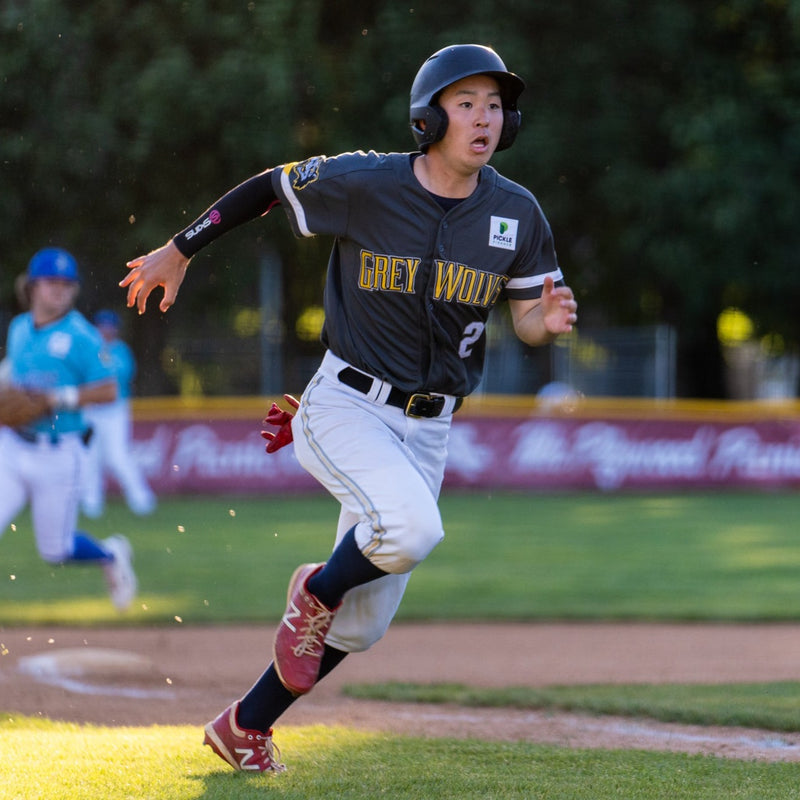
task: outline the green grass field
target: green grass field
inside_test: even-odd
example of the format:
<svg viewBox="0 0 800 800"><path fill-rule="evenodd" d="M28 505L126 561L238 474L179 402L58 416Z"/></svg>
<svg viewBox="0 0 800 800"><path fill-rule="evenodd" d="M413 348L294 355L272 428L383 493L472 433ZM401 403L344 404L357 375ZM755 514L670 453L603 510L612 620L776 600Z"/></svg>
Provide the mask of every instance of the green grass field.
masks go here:
<svg viewBox="0 0 800 800"><path fill-rule="evenodd" d="M354 698L413 703L446 703L475 708L483 707L575 712L646 718L659 721L699 725L730 726L756 728L778 732L797 732L799 728L798 703L800 696L800 682L773 682L775 683L708 685L668 684L604 685L550 686L541 688L509 687L501 689L476 688L457 684L431 684L379 683L344 687L344 693Z"/></svg>
<svg viewBox="0 0 800 800"><path fill-rule="evenodd" d="M784 494L599 495L445 495L441 504L448 538L414 574L399 619L503 620L582 619L795 621L800 618L798 583L800 496ZM324 798L498 798L610 799L800 798L800 764L774 764L634 751L590 751L482 741L425 740L326 728L281 728L280 745L291 757L291 772L275 780L231 772L199 746L198 730L189 727L101 728L0 715L0 800L107 798ZM330 548L337 507L329 498L185 498L164 500L154 517L138 520L116 501L101 522L85 527L101 537L122 530L134 542L142 596L133 611L121 619L111 608L98 570L47 566L37 558L27 515L0 538L0 627L45 624L161 625L276 620L283 607L287 575L300 561L324 559ZM479 692L469 687L351 687L350 692L402 699L612 713L712 724L758 725L778 731L800 731L798 683L739 686L567 687Z"/></svg>
<svg viewBox="0 0 800 800"><path fill-rule="evenodd" d="M24 720L0 726L5 766L0 792L2 800L228 800L259 798L361 800L383 797L399 800L602 800L606 798L684 800L789 800L800 796L796 766L630 751L590 751L483 741L426 740L361 733L345 729L315 727L283 730L282 743L292 754L292 771L274 779L222 770L196 746L197 732L192 728L108 729ZM47 740L47 758L41 756L41 742Z"/></svg>
<svg viewBox="0 0 800 800"><path fill-rule="evenodd" d="M0 724L3 760L0 800L238 800L272 797L288 800L372 800L383 797L393 800L722 800L789 800L800 797L797 766L631 751L592 751L477 740L426 740L364 733L341 728L313 727L282 729L281 744L293 757L290 771L276 778L232 772L215 762L197 744L197 730L189 727L118 728L111 729L25 720Z"/></svg>
<svg viewBox="0 0 800 800"><path fill-rule="evenodd" d="M800 620L798 576L800 569L800 494L738 493L635 496L588 494L540 495L450 494L441 500L447 538L414 574L398 619L503 619ZM85 527L100 537L119 530L132 538L141 582L141 603L121 620L108 603L99 571L89 567L51 567L37 558L27 515L0 538L0 620L5 624L155 624L172 622L177 615L186 623L277 620L284 607L286 578L299 562L325 559L331 548L338 506L329 498L318 495L300 498L185 498L164 500L154 517L138 519L116 502L101 521Z"/></svg>

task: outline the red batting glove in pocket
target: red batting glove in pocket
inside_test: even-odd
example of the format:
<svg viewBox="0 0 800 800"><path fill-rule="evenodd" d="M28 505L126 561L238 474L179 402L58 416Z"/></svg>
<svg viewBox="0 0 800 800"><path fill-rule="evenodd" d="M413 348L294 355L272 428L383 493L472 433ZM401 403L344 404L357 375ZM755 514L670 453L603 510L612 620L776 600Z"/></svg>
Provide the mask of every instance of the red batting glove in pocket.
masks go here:
<svg viewBox="0 0 800 800"><path fill-rule="evenodd" d="M276 432L261 430L261 437L267 440L266 453L273 453L292 442L293 438L291 424L294 414L281 408L273 402L262 424L274 426L278 428ZM291 395L284 394L284 399L296 409L299 405L299 401Z"/></svg>

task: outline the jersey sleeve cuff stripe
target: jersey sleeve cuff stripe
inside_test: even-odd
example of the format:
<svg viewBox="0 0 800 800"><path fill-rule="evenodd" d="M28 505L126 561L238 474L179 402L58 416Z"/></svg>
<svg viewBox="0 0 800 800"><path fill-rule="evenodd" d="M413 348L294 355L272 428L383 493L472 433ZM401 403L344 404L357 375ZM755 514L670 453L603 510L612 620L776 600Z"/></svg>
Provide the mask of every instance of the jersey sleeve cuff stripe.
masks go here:
<svg viewBox="0 0 800 800"><path fill-rule="evenodd" d="M564 276L560 268L553 271L536 275L510 279L506 285L506 290L520 290L533 288L542 286L546 277L551 277L554 282L562 281Z"/></svg>
<svg viewBox="0 0 800 800"><path fill-rule="evenodd" d="M280 182L282 191L292 210L299 233L304 237L311 237L314 235L308 226L303 207L299 201L292 187L290 179L290 175L293 165L289 164L284 166L281 171Z"/></svg>

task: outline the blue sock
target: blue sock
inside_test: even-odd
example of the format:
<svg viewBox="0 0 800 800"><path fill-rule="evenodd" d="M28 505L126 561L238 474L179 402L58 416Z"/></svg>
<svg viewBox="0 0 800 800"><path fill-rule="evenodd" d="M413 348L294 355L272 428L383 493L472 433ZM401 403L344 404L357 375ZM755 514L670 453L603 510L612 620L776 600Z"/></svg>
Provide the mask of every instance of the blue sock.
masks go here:
<svg viewBox="0 0 800 800"><path fill-rule="evenodd" d="M81 561L108 561L112 559L112 555L106 550L102 546L99 542L84 532L76 531L74 536L73 545L72 560Z"/></svg>
<svg viewBox="0 0 800 800"><path fill-rule="evenodd" d="M345 535L330 557L323 569L308 580L307 588L318 600L331 609L337 607L348 590L389 574L372 564L360 550L355 540L355 525Z"/></svg>

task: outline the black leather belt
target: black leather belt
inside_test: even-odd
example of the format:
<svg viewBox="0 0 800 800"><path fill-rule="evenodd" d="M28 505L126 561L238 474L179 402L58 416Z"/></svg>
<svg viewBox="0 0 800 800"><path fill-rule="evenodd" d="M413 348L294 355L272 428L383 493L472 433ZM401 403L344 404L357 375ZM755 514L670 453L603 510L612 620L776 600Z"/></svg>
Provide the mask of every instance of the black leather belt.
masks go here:
<svg viewBox="0 0 800 800"><path fill-rule="evenodd" d="M45 440L52 444L58 444L60 438L57 434L53 433L41 435L41 434L25 429L13 429L15 434L25 442L33 444L38 442L40 438Z"/></svg>
<svg viewBox="0 0 800 800"><path fill-rule="evenodd" d="M406 416L415 417L433 418L442 414L445 404L445 397L422 392L408 393L401 390L396 387L392 387L385 401L386 404L403 409ZM372 388L374 378L351 367L346 367L339 372L337 376L340 382L364 394L368 394ZM453 408L453 413L459 409L463 402L463 398L457 398Z"/></svg>
<svg viewBox="0 0 800 800"><path fill-rule="evenodd" d="M52 431L46 434L42 434L26 429L18 429L13 429L15 434L25 442L33 444L43 439L52 445L56 445L60 443L62 437L58 434ZM80 437L84 445L88 445L93 433L93 429L90 426L81 433Z"/></svg>

